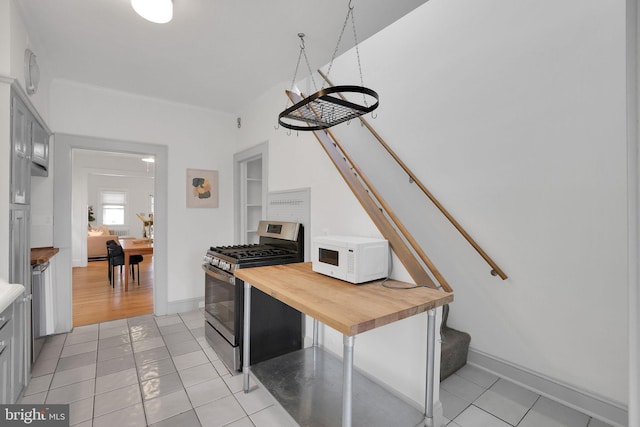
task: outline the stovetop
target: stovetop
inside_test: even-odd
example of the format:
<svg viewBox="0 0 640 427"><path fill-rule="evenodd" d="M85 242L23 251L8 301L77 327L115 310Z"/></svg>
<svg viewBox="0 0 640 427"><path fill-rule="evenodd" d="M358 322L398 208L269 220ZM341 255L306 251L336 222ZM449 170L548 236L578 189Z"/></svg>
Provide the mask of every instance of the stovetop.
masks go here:
<svg viewBox="0 0 640 427"><path fill-rule="evenodd" d="M228 246L211 246L205 255L203 267L207 269L220 269L230 272L238 268L244 268L304 261L304 233L302 224L288 222L259 220L257 232L259 239L259 243L253 244L244 244Z"/></svg>
<svg viewBox="0 0 640 427"><path fill-rule="evenodd" d="M265 245L255 244L253 245L223 246L217 247L210 247L204 259L204 267L210 269L220 269L225 271L232 272L237 269L242 268L297 262L301 261L300 255L297 251Z"/></svg>
<svg viewBox="0 0 640 427"><path fill-rule="evenodd" d="M252 244L250 245L220 246L214 247L210 247L208 254L215 255L222 255L233 259L237 262L242 262L245 260L264 259L283 256L296 255L296 251L276 247L267 245Z"/></svg>

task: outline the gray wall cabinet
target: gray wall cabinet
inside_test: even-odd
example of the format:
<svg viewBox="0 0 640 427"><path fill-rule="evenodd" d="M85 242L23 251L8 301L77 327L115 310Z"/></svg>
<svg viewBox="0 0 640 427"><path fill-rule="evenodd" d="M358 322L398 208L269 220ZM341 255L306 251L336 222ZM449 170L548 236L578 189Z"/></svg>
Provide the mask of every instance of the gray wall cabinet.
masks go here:
<svg viewBox="0 0 640 427"><path fill-rule="evenodd" d="M25 291L12 303L11 320L9 327L12 331L10 348L3 351L0 370L8 363L11 371L11 379L3 374L0 378L3 402L14 403L22 394L30 379L32 356L32 325L31 248L30 235L31 223L31 174L46 176L48 166L49 144L49 132L32 109L27 106L28 102L17 89L12 87L11 98L11 165L9 206L10 210L9 249L9 282L24 285Z"/></svg>
<svg viewBox="0 0 640 427"><path fill-rule="evenodd" d="M12 375L13 373L12 358L14 330L12 318L13 316L13 303L0 314L0 379L0 403L13 403L13 380Z"/></svg>
<svg viewBox="0 0 640 427"><path fill-rule="evenodd" d="M26 364L28 359L25 354L25 336L24 332L25 324L25 314L24 310L26 298L24 292L10 305L0 314L0 404L9 404L14 403L21 397L27 382L27 375Z"/></svg>

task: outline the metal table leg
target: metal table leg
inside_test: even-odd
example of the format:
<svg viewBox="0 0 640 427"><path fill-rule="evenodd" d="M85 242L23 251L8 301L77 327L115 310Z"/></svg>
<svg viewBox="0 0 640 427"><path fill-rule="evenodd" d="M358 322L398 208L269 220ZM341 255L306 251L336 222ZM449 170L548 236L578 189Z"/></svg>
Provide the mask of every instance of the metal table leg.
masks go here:
<svg viewBox="0 0 640 427"><path fill-rule="evenodd" d="M434 395L434 375L435 353L436 309L432 309L428 311L427 348L427 365L426 386L425 409L425 416L424 425L427 427L434 427L433 413Z"/></svg>
<svg viewBox="0 0 640 427"><path fill-rule="evenodd" d="M342 427L351 427L352 423L352 390L353 368L353 352L355 336L351 336L343 335L343 400Z"/></svg>
<svg viewBox="0 0 640 427"><path fill-rule="evenodd" d="M243 376L244 374L243 383L243 389L244 393L249 393L250 353L250 335L251 291L251 285L244 281L244 314L243 337Z"/></svg>
<svg viewBox="0 0 640 427"><path fill-rule="evenodd" d="M319 324L318 320L314 318L313 321L313 347L317 347L318 345L318 334Z"/></svg>

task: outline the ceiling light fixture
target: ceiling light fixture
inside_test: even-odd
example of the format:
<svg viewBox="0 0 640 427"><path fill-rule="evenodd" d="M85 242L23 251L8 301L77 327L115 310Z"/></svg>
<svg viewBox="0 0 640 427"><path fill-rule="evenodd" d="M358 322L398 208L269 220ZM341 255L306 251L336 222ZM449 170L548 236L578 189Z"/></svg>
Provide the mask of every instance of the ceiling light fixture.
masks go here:
<svg viewBox="0 0 640 427"><path fill-rule="evenodd" d="M148 163L153 163L155 162L155 158L153 157L144 157L146 158L142 158L141 161Z"/></svg>
<svg viewBox="0 0 640 427"><path fill-rule="evenodd" d="M172 20L173 14L173 5L172 0L131 0L131 4L134 10L143 18L151 22L163 24L163 23L167 23Z"/></svg>

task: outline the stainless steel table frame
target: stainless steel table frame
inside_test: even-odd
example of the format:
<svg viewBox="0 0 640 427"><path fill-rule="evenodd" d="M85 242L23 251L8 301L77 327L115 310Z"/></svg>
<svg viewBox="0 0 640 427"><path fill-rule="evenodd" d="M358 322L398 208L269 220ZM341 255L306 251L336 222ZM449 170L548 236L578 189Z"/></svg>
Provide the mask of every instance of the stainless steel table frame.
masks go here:
<svg viewBox="0 0 640 427"><path fill-rule="evenodd" d="M424 427L435 427L433 411L434 399L434 374L436 335L436 309L427 310L428 319L427 326L427 365L426 386ZM342 427L352 427L352 403L353 355L355 340L355 335L349 335L343 334L343 400ZM250 389L250 353L251 291L251 284L244 281L244 319L243 352L243 393L248 393ZM318 346L318 320L314 319L313 330L313 345Z"/></svg>

